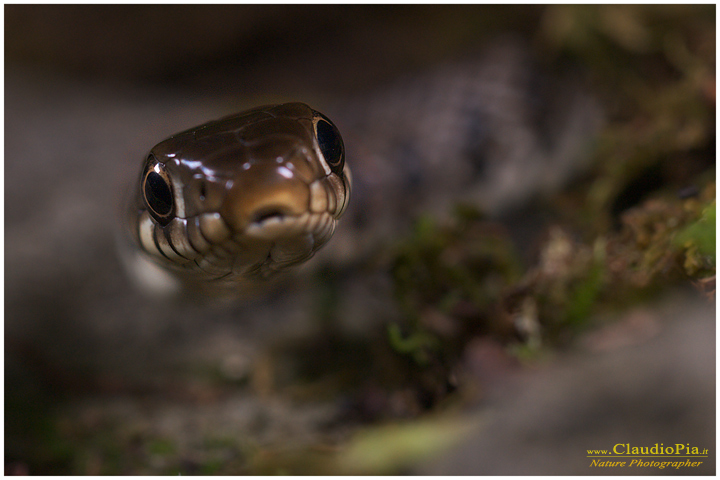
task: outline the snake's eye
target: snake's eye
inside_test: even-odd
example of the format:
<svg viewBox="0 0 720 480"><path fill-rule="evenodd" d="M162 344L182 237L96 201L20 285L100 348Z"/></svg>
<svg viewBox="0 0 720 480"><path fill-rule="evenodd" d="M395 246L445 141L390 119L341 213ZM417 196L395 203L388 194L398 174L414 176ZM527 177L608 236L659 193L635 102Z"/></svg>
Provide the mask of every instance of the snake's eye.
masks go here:
<svg viewBox="0 0 720 480"><path fill-rule="evenodd" d="M167 172L162 164L157 163L148 169L143 179L142 189L145 202L147 204L150 213L157 222L164 226L169 223L172 218L174 204L171 184Z"/></svg>
<svg viewBox="0 0 720 480"><path fill-rule="evenodd" d="M344 167L344 145L340 133L335 125L326 117L318 112L315 112L315 132L319 148L325 160L329 166L332 172L341 177Z"/></svg>

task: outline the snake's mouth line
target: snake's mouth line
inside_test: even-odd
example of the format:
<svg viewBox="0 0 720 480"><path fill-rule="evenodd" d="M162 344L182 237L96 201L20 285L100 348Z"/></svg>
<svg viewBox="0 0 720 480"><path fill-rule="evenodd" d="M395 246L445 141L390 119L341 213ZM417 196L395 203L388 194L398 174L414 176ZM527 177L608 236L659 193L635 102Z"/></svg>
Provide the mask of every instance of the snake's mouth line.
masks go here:
<svg viewBox="0 0 720 480"><path fill-rule="evenodd" d="M330 239L335 229L336 219L329 212L315 213L306 212L299 215L263 215L240 232L233 234L224 219L218 213L206 213L188 219L176 218L166 227L157 226L145 211L139 218L140 238L145 251L164 265L170 259L172 268L179 272L198 270L212 280L240 275L266 276L292 265L301 263L311 257L316 250Z"/></svg>
<svg viewBox="0 0 720 480"><path fill-rule="evenodd" d="M213 246L193 262L200 270L216 279L226 279L235 275L265 277L293 265L302 263L311 257L317 249L330 239L334 231L336 221L329 213L313 214L307 212L298 216L278 215L266 216L262 219L249 225L245 230L222 243Z"/></svg>

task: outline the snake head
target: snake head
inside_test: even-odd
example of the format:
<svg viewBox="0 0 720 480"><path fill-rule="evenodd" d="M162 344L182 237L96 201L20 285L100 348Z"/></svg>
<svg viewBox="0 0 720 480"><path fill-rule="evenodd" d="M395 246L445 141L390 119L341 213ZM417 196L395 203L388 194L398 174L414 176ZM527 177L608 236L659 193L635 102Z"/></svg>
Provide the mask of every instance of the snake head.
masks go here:
<svg viewBox="0 0 720 480"><path fill-rule="evenodd" d="M227 284L246 283L249 279L266 278L309 259L333 234L337 220L347 208L351 186L350 170L345 163L344 147L339 131L327 117L302 103L259 107L243 113L223 118L177 134L156 145L148 155L144 163L135 200L130 209L130 228L136 243L152 261L189 279Z"/></svg>

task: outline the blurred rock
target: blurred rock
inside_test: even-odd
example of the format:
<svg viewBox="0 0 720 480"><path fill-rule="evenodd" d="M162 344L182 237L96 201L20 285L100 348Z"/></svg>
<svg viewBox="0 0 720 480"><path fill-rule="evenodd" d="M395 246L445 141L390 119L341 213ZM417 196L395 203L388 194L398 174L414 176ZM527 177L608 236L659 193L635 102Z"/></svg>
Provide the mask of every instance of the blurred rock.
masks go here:
<svg viewBox="0 0 720 480"><path fill-rule="evenodd" d="M557 365L536 375L488 408L485 414L488 421L460 445L438 458L417 467L413 473L427 475L644 475L652 474L715 475L715 420L716 416L715 389L715 340L714 305L694 295L669 297L644 313L660 319L662 333L633 348L616 348L601 354L571 353ZM610 450L618 443L647 448L659 443L668 446L678 443L709 449L709 457L694 459L703 463L696 468L611 468L589 467L588 450L603 449ZM676 461L672 458L664 458L657 461Z"/></svg>

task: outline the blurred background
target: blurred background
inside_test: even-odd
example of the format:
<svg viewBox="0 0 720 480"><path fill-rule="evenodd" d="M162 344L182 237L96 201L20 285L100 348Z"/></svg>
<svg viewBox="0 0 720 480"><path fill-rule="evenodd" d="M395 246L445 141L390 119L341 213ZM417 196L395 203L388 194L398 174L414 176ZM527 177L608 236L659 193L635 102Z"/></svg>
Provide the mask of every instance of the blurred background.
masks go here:
<svg viewBox="0 0 720 480"><path fill-rule="evenodd" d="M715 473L715 6L193 6L7 5L5 9L5 474L634 474L668 473L657 469L592 470L587 450L627 443L639 446L689 444L710 451L700 468L673 470L675 474ZM338 121L349 149L363 150L355 144L358 104L389 103L382 95L444 67L480 57L499 42L517 46L530 73L523 109L541 111L541 91L578 89L595 106L592 131L584 131L581 166L539 199L531 181L523 183L514 208L488 216L474 205L461 205L443 223L419 216L413 229L401 232L372 257L348 266L327 255L306 273L307 282L245 305L214 307L190 303L170 304L143 296L124 275L114 247L121 196L149 148L172 133L259 104L303 99ZM539 139L552 134L545 116L532 125ZM352 167L362 182L362 157ZM359 219L348 232L362 232Z"/></svg>

